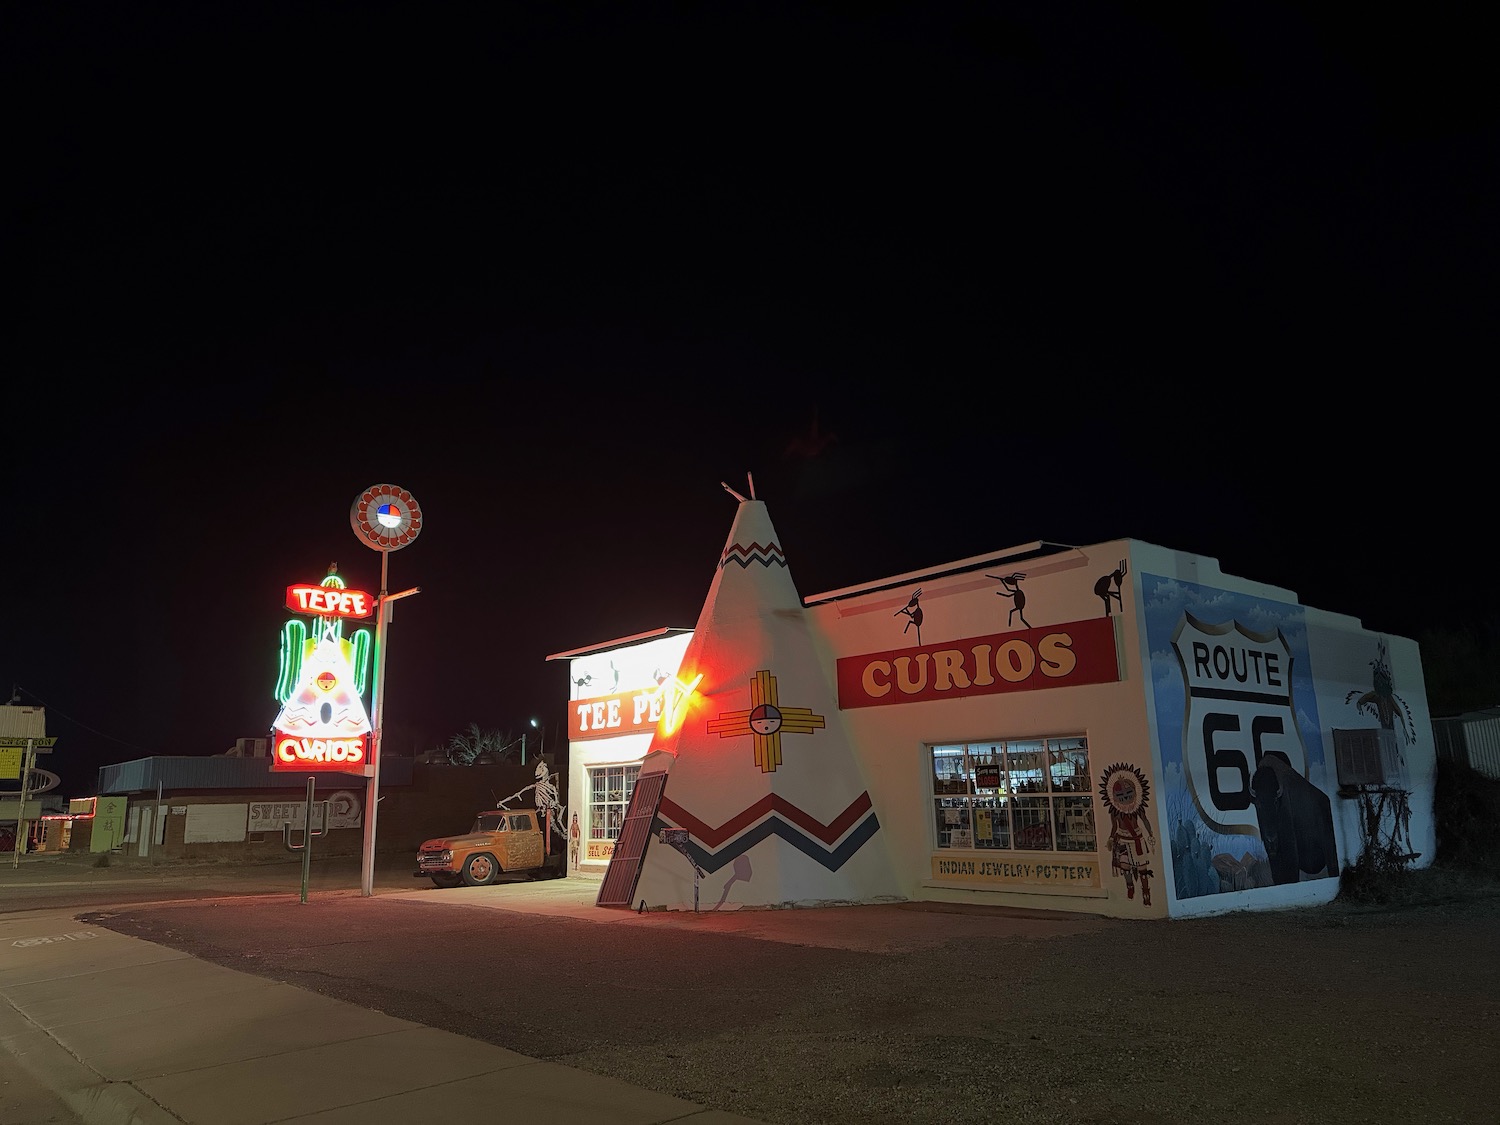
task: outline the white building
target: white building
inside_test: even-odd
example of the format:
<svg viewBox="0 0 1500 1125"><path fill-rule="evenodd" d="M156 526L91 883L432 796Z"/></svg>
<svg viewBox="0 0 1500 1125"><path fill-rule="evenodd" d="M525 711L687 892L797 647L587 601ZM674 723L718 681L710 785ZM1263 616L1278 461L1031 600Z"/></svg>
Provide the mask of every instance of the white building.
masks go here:
<svg viewBox="0 0 1500 1125"><path fill-rule="evenodd" d="M797 592L763 501L743 497L696 628L651 632L548 658L568 660L573 695L569 793L581 815L570 871L602 873L600 905L711 909L911 899L1075 910L1124 917L1168 917L1326 902L1337 893L1339 872L1369 847L1362 828L1366 812L1382 826L1375 846L1430 864L1435 847L1432 805L1436 756L1416 642L1366 631L1356 619L1303 606L1292 591L1224 574L1214 560L1128 539L1083 547L1035 543L805 598Z"/></svg>

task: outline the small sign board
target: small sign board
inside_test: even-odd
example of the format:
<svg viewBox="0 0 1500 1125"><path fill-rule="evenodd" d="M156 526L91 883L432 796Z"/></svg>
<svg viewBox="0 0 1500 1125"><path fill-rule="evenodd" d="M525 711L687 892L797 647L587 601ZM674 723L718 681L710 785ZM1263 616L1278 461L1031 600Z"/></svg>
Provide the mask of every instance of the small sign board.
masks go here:
<svg viewBox="0 0 1500 1125"><path fill-rule="evenodd" d="M37 737L28 739L27 737L9 735L0 737L0 749L10 749L17 748L24 751L30 741L37 753L50 753L57 742L57 736Z"/></svg>
<svg viewBox="0 0 1500 1125"><path fill-rule="evenodd" d="M689 830L680 828L661 828L660 833L660 842L680 848L685 846L689 839Z"/></svg>

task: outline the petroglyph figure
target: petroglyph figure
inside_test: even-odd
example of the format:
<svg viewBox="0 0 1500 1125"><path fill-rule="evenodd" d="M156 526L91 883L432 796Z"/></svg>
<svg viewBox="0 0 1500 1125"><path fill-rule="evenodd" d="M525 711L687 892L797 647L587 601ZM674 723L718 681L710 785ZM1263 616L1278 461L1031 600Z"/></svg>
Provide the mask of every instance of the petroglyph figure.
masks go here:
<svg viewBox="0 0 1500 1125"><path fill-rule="evenodd" d="M1098 579L1094 587L1094 593L1102 599L1106 616L1111 615L1111 602L1123 608L1121 593L1123 579L1128 572L1127 560L1121 559L1116 570Z"/></svg>
<svg viewBox="0 0 1500 1125"><path fill-rule="evenodd" d="M1000 581L1007 589L996 592L997 596L1009 597L1013 604L1007 619L1007 627L1013 624L1014 617L1019 616L1024 627L1031 628L1023 613L1027 597L1018 584L1026 577L1024 572L1014 572L1004 576L986 574L987 577Z"/></svg>
<svg viewBox="0 0 1500 1125"><path fill-rule="evenodd" d="M922 594L922 590L919 586L912 593L906 606L896 612L895 616L905 615L909 618L903 629L903 635L915 625L917 631L917 644L921 644L920 630L923 619L923 612L919 604L919 600Z"/></svg>

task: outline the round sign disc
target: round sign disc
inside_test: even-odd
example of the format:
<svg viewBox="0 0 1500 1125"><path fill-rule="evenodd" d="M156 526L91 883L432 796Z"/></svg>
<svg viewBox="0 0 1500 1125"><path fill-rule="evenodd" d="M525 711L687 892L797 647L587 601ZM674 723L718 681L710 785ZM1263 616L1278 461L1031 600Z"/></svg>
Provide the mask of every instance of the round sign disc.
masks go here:
<svg viewBox="0 0 1500 1125"><path fill-rule="evenodd" d="M386 552L398 550L414 541L421 529L421 509L409 491L391 485L376 485L363 491L353 503L350 513L351 524L356 534L365 544L378 551Z"/></svg>

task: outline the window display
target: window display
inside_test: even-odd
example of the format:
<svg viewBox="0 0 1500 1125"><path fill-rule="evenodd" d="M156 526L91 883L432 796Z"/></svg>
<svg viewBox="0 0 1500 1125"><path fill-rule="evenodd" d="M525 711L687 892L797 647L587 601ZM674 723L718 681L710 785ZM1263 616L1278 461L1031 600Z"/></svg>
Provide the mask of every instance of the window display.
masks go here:
<svg viewBox="0 0 1500 1125"><path fill-rule="evenodd" d="M615 841L618 837L640 767L638 763L626 765L614 765L588 769L590 799L589 808L589 841L594 842Z"/></svg>
<svg viewBox="0 0 1500 1125"><path fill-rule="evenodd" d="M1086 736L1063 737L930 746L935 816L936 846L940 849L995 849L1069 852L1096 851L1097 845Z"/></svg>

